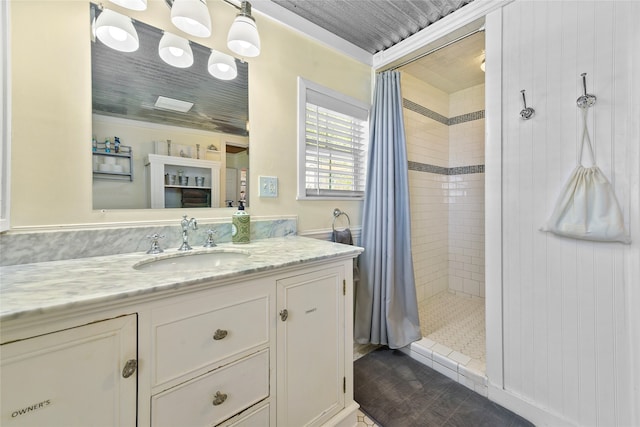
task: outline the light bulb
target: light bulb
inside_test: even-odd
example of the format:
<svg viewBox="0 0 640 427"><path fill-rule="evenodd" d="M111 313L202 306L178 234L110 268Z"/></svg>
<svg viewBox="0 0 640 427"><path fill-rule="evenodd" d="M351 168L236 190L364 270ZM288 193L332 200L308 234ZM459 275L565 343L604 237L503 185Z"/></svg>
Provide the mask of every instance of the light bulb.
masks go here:
<svg viewBox="0 0 640 427"><path fill-rule="evenodd" d="M111 37L116 40L121 42L126 40L127 38L127 33L123 30L121 28L115 27L109 27L108 30Z"/></svg>
<svg viewBox="0 0 640 427"><path fill-rule="evenodd" d="M173 47L169 47L169 50L172 55L176 57L180 57L184 55L184 50L180 48L171 46Z"/></svg>
<svg viewBox="0 0 640 427"><path fill-rule="evenodd" d="M237 75L237 66L234 58L227 54L222 53L218 51L212 50L208 63L208 70L210 74L219 79L224 80L229 80L234 79Z"/></svg>
<svg viewBox="0 0 640 427"><path fill-rule="evenodd" d="M188 40L165 31L158 46L158 52L163 61L173 66L180 68L189 68L193 63L194 59L192 50L189 44Z"/></svg>
<svg viewBox="0 0 640 427"><path fill-rule="evenodd" d="M104 9L96 19L94 28L95 28L96 37L103 43L111 48L124 52L132 52L137 50L139 46L138 36L131 18L108 9Z"/></svg>

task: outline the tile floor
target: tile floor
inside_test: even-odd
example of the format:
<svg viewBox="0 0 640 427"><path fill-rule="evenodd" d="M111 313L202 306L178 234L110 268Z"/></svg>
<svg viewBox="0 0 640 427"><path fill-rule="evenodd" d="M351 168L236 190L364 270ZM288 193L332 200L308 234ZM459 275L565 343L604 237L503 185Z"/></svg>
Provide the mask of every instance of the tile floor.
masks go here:
<svg viewBox="0 0 640 427"><path fill-rule="evenodd" d="M359 410L358 409L357 418L357 422L356 427L381 427L369 418L369 417Z"/></svg>
<svg viewBox="0 0 640 427"><path fill-rule="evenodd" d="M444 291L426 300L419 305L419 313L422 333L424 338L419 342L432 352L437 353L468 369L465 373L469 378L474 372L483 375L486 371L486 355L485 344L486 340L484 299L458 295L450 292ZM354 349L354 361L378 347L373 345L366 346L357 345ZM380 427L359 410L357 427ZM473 389L474 384L467 382L467 386ZM462 376L456 379L463 384Z"/></svg>
<svg viewBox="0 0 640 427"><path fill-rule="evenodd" d="M371 416L368 420L375 421L385 427L411 427L424 426L441 427L486 426L534 427L530 422L442 374L409 357L402 351L381 348L354 362L354 397ZM371 425L363 416L361 426Z"/></svg>
<svg viewBox="0 0 640 427"><path fill-rule="evenodd" d="M426 300L419 305L419 313L422 333L424 337L436 343L432 349L441 354L445 353L450 358L457 362L472 368L477 371L486 372L486 351L485 308L484 299L462 296L446 291L438 294Z"/></svg>

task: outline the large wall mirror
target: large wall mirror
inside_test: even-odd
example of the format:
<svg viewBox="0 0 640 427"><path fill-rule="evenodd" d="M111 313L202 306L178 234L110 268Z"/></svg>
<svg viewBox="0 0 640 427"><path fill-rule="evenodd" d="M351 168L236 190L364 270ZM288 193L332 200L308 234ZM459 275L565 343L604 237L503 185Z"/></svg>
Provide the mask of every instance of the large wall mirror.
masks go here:
<svg viewBox="0 0 640 427"><path fill-rule="evenodd" d="M245 203L249 199L248 64L236 59L237 75L233 80L222 80L212 76L207 69L211 49L190 41L194 59L189 68L177 68L166 63L159 56L158 47L164 31L141 22L133 21L139 40L139 48L133 52L123 52L112 49L93 36L91 45L92 77L93 144L93 209L129 209L238 206L240 199ZM92 20L102 12L92 3L90 16Z"/></svg>

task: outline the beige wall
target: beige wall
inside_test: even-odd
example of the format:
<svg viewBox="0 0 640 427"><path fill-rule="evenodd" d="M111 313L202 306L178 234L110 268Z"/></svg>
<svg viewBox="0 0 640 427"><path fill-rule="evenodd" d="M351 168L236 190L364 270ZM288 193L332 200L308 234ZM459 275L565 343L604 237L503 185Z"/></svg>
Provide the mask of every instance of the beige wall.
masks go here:
<svg viewBox="0 0 640 427"><path fill-rule="evenodd" d="M11 1L11 14L13 114L11 219L13 229L47 226L101 224L142 221L178 219L181 213L175 210L143 210L93 211L92 206L91 159L91 91L89 3L83 0L44 1ZM297 75L369 103L371 95L371 68L308 39L263 16L256 14L262 41L262 54L249 60L249 110L251 125L251 187L256 189L259 175L277 176L279 180L279 198L261 199L251 194L251 213L256 216L299 215L299 231L330 228L333 208L338 207L350 214L353 226L361 223L361 202L328 201L296 202L296 164L297 154L296 129ZM202 44L225 51L226 32L236 11L221 0L210 0L208 4L212 14L213 37L196 41ZM127 11L109 3L109 7L160 28L173 29L164 0L151 0L145 12ZM210 218L227 217L231 211L211 209L199 215Z"/></svg>

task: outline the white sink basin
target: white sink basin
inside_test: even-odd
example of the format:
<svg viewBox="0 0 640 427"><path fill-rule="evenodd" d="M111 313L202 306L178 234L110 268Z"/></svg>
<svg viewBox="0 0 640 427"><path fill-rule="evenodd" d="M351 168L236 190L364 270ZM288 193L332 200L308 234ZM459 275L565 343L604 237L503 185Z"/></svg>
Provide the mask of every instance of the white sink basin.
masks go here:
<svg viewBox="0 0 640 427"><path fill-rule="evenodd" d="M154 272L163 271L195 271L210 270L231 263L235 263L247 259L249 254L245 252L225 251L215 251L217 252L195 253L182 253L153 260L140 262L133 267L134 269Z"/></svg>

